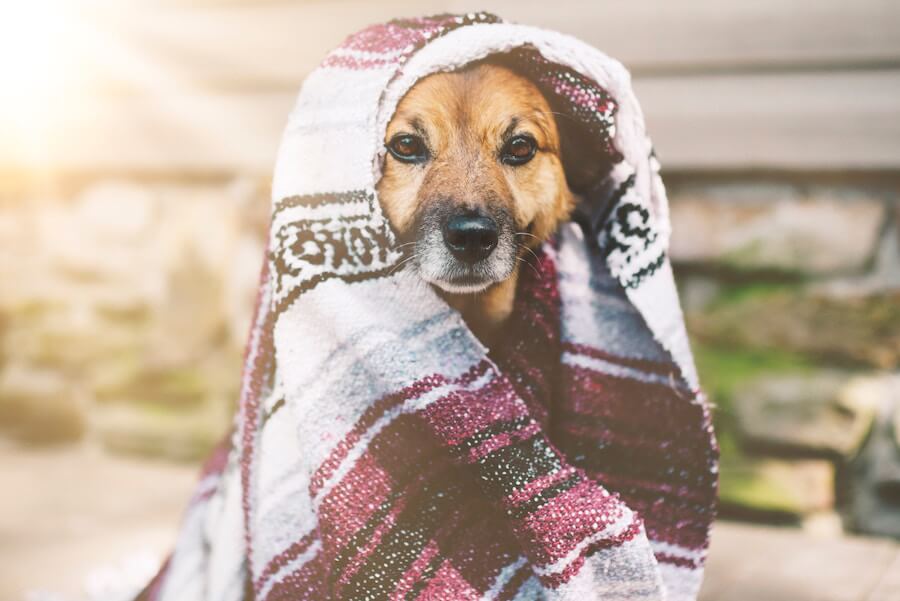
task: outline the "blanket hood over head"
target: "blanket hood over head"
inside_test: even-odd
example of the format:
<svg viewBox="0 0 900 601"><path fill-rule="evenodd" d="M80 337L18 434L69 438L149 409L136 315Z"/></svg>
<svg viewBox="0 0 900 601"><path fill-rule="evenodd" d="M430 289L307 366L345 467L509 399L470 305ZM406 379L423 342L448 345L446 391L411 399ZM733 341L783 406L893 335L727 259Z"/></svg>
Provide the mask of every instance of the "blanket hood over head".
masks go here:
<svg viewBox="0 0 900 601"><path fill-rule="evenodd" d="M706 403L700 393L666 252L669 235L666 196L627 71L618 63L578 39L477 14L396 21L371 27L348 38L305 81L285 131L275 173L269 255L262 275L257 311L247 348L239 414L233 438L208 462L172 557L141 598L166 601L453 599L695 599L700 583L716 496L717 453ZM509 329L513 339L488 353L457 314L414 274L406 271L376 195L386 126L403 94L423 76L499 54L506 63L532 79L556 108L575 119L605 146L608 175L585 192L577 224L568 222L539 252L535 271L523 269Z"/></svg>

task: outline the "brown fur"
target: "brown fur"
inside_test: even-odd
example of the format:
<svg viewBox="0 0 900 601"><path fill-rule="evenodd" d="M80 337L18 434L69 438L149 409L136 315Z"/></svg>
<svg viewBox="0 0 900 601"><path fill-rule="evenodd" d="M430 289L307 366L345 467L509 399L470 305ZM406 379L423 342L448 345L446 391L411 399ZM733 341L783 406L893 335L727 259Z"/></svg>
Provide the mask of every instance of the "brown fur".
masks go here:
<svg viewBox="0 0 900 601"><path fill-rule="evenodd" d="M435 287L450 305L459 310L476 335L489 344L495 332L512 310L518 271L530 255L528 249L536 247L554 232L560 221L568 218L573 202L561 160L559 131L549 105L537 88L526 79L503 67L482 64L459 72L433 74L419 81L400 102L386 133L386 143L398 134L419 133L426 139L431 156L427 163L420 165L405 164L387 155L378 191L384 211L402 242L414 240L417 214L431 203L454 203L468 208L499 202L512 216L517 234L518 258L511 275L481 292L470 294L453 294ZM528 133L537 141L538 152L530 162L517 166L502 164L498 157L505 137Z"/></svg>

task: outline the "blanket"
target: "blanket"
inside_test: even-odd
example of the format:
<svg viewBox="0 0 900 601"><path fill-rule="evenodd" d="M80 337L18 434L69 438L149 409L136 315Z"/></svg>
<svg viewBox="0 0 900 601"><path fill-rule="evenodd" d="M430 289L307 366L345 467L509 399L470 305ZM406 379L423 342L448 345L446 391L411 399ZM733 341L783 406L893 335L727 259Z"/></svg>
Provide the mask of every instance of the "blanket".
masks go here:
<svg viewBox="0 0 900 601"><path fill-rule="evenodd" d="M610 57L571 37L475 13L393 21L365 29L349 37L306 78L284 132L274 174L270 240L245 359L239 411L233 435L210 459L187 511L174 552L140 598L155 601L455 599L684 600L697 598L716 499L717 453L708 408L700 391L666 252L669 235L667 204L657 162L626 70ZM576 219L563 225L522 270L507 339L489 351L475 338L459 315L402 263L403 255L379 206L376 186L384 159L383 133L401 97L423 76L494 56L532 79L566 118L576 119L600 144L604 176L583 193Z"/></svg>

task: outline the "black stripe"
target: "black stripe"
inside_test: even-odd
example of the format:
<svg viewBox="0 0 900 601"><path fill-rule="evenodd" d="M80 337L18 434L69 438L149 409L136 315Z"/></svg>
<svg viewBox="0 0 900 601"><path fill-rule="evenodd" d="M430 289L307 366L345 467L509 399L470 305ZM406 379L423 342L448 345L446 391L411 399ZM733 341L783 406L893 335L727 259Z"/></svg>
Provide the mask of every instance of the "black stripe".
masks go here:
<svg viewBox="0 0 900 601"><path fill-rule="evenodd" d="M715 485L716 475L707 469L699 469L703 465L713 465L715 460L714 451L700 447L703 451L696 457L660 463L660 450L656 448L643 449L606 442L593 437L585 437L571 436L560 442L561 449L574 465L590 471L596 471L638 480L650 480L658 483L676 486L689 486L693 489L701 490ZM692 445L709 445L705 439L694 441L683 441L680 450L689 455Z"/></svg>
<svg viewBox="0 0 900 601"><path fill-rule="evenodd" d="M368 601L387 598L394 590L399 579L426 546L448 512L458 501L458 490L445 484L448 479L441 474L432 482L426 483L417 494L408 498L408 504L401 512L394 527L388 532L360 569L353 576L341 593L341 599Z"/></svg>
<svg viewBox="0 0 900 601"><path fill-rule="evenodd" d="M625 180L621 182L613 192L608 199L603 200L603 208L601 213L597 216L590 229L594 232L598 232L607 225L610 215L626 192L634 185L635 179L635 175L631 173Z"/></svg>
<svg viewBox="0 0 900 601"><path fill-rule="evenodd" d="M561 468L561 462L541 433L531 438L506 446L487 455L478 461L480 475L483 486L491 496L505 497L538 478Z"/></svg>
<svg viewBox="0 0 900 601"><path fill-rule="evenodd" d="M262 421L263 425L279 410L285 405L285 399L282 397L272 406L270 410L264 413Z"/></svg>
<svg viewBox="0 0 900 601"><path fill-rule="evenodd" d="M408 591L405 597L405 601L414 601L425 588L433 577L439 567L445 559L443 553L438 553L431 560L412 588Z"/></svg>
<svg viewBox="0 0 900 601"><path fill-rule="evenodd" d="M276 203L273 210L273 215L285 209L299 206L308 207L316 207L329 204L334 205L358 203L359 202L366 202L371 205L374 200L374 195L365 190L354 190L345 192L329 193L323 193L304 195L297 195L284 198Z"/></svg>
<svg viewBox="0 0 900 601"><path fill-rule="evenodd" d="M574 487L582 481L580 476L576 473L567 479L545 489L531 498L527 501L509 510L506 514L515 519L519 519L539 509L556 497Z"/></svg>
<svg viewBox="0 0 900 601"><path fill-rule="evenodd" d="M528 415L514 419L495 422L489 426L473 434L462 441L456 447L468 450L501 433L508 433L517 431L533 421Z"/></svg>
<svg viewBox="0 0 900 601"><path fill-rule="evenodd" d="M287 296L277 303L275 309L276 315L281 313L287 309L300 295L311 290L320 284L331 279L338 278L349 283L354 283L384 277L390 275L395 266L391 265L383 268L367 272L359 272L346 275L341 275L331 272L320 274L312 277L291 289Z"/></svg>
<svg viewBox="0 0 900 601"><path fill-rule="evenodd" d="M656 272L664 263L666 256L665 252L662 252L657 258L656 260L642 268L632 275L625 284L626 288L635 288L642 282L644 278Z"/></svg>
<svg viewBox="0 0 900 601"><path fill-rule="evenodd" d="M337 554L332 562L330 574L331 589L344 570L350 559L359 551L375 530L384 520L404 492L404 488L402 487L393 491L379 506L371 515L363 527L356 531L353 535Z"/></svg>
<svg viewBox="0 0 900 601"><path fill-rule="evenodd" d="M610 208L615 208L616 206L629 189L634 186L636 180L636 176L633 172L621 183L613 193L608 201Z"/></svg>

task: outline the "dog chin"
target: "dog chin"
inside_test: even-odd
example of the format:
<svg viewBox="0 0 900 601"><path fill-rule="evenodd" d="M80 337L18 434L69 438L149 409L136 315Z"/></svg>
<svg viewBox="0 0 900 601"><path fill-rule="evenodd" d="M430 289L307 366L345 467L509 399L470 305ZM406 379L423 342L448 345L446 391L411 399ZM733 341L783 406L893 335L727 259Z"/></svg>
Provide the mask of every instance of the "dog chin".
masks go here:
<svg viewBox="0 0 900 601"><path fill-rule="evenodd" d="M444 291L451 294L473 294L481 292L485 290L495 283L491 280L475 281L462 283L439 280L433 280L428 282Z"/></svg>

